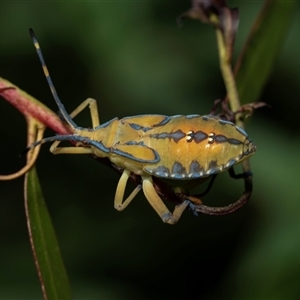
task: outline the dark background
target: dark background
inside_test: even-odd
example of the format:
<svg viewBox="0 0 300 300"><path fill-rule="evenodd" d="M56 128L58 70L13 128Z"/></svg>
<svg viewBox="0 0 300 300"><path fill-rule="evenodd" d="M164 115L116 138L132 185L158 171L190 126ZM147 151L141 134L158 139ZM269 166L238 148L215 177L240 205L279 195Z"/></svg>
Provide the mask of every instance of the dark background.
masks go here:
<svg viewBox="0 0 300 300"><path fill-rule="evenodd" d="M197 218L187 211L176 226L164 225L141 193L124 212L118 213L113 207L114 192L120 175L86 156L64 155L53 156L48 150L50 145L45 145L36 164L45 199L51 215L69 275L75 299L166 299L176 297L195 299L294 299L300 296L300 221L299 156L300 138L299 134L300 78L300 7L291 16L291 27L282 45L282 49L260 99L273 107L257 110L247 124L247 131L257 146L257 152L251 160L254 177L254 193L249 205L234 214L220 217L201 215ZM190 7L190 1L166 2L147 1L123 2L0 2L0 76L7 79L55 110L56 106L49 91L28 32L29 27L34 28L42 48L56 88L69 112L89 96L97 99L102 123L117 117L149 113L173 115L194 113L205 114L209 112L214 99L223 97L225 90L220 73L214 32L212 28L192 20L185 20L182 28L177 27L176 18ZM0 299L27 299L42 298L29 243L23 201L23 178L8 182L0 182ZM18 170L25 162L17 156L26 146L26 125L22 115L1 98L0 103L0 174L7 174ZM236 201L243 191L243 182L232 180L226 173L220 175L213 190L204 200L207 205L223 205ZM253 22L261 7L263 1L229 1L229 5L240 7L240 24L235 53L239 53ZM91 125L88 110L76 119L81 126ZM46 136L54 134L48 130Z"/></svg>

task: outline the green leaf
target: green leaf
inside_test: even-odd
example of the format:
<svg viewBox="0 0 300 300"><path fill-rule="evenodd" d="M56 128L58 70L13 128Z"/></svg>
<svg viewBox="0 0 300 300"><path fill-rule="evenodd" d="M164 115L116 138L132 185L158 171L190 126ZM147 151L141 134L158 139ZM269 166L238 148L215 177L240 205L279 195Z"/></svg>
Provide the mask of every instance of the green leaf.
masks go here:
<svg viewBox="0 0 300 300"><path fill-rule="evenodd" d="M39 182L35 168L33 168L25 175L25 204L27 221L31 245L38 274L41 284L44 299L71 299L71 293L67 275L61 255L58 243L47 208L45 204Z"/></svg>
<svg viewBox="0 0 300 300"><path fill-rule="evenodd" d="M258 101L261 92L271 72L286 35L288 27L293 19L293 12L298 4L298 1L265 1L265 4L260 14L257 18L253 26L249 36L245 44L244 49L238 59L235 68L236 81L240 99L242 104Z"/></svg>

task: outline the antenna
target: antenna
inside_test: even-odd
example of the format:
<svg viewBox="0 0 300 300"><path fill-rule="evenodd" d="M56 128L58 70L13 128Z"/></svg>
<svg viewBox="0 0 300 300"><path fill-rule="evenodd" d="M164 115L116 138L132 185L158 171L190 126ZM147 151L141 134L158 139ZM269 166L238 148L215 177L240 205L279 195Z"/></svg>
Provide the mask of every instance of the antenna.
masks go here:
<svg viewBox="0 0 300 300"><path fill-rule="evenodd" d="M67 123L74 129L78 127L76 123L75 123L67 112L58 95L55 88L51 78L47 67L39 44L34 32L30 27L29 32L31 37L35 48L39 58L45 76L54 99L55 100L60 112Z"/></svg>

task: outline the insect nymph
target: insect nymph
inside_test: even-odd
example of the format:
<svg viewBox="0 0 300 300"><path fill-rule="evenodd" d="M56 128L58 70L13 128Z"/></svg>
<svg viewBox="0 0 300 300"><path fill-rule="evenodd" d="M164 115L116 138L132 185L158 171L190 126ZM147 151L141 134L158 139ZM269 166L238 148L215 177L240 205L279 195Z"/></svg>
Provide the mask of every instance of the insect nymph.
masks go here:
<svg viewBox="0 0 300 300"><path fill-rule="evenodd" d="M38 42L32 30L30 32L51 91L62 116L72 130L73 134L67 135L58 135L40 140L28 147L29 149L46 142L54 142L50 149L53 154L90 154L100 157L106 157L114 164L124 170L117 186L114 203L115 208L120 211L126 208L141 189L150 204L165 223L174 224L178 221L184 210L189 204L188 200L176 206L173 213L169 211L157 193L153 185L152 176L177 181L179 186L183 181L206 178L226 170L255 153L256 148L245 131L230 122L211 115L202 116L198 115L179 115L175 116L155 115L142 115L127 117L121 119L115 118L105 123L100 125L96 100L87 98L72 114L72 118L66 111L56 92L47 68ZM92 122L92 129L80 127L71 119L89 105ZM131 172L141 176L142 184L136 187L132 193L124 201L124 195L126 184ZM61 141L70 141L78 143L83 147L57 147Z"/></svg>

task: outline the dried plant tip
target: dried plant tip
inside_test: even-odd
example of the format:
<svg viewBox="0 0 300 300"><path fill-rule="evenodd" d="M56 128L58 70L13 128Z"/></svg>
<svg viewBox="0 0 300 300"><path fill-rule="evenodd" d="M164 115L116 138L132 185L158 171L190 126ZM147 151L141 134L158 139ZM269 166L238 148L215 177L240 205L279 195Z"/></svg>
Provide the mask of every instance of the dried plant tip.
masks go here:
<svg viewBox="0 0 300 300"><path fill-rule="evenodd" d="M238 29L239 19L239 15L237 7L232 9L227 6L226 1L222 0L192 0L192 8L186 12L183 13L178 19L179 26L181 24L181 20L185 17L188 17L193 19L200 20L201 22L210 24L216 28L216 29L221 30L226 47L228 55L228 59L231 59L234 41Z"/></svg>
<svg viewBox="0 0 300 300"><path fill-rule="evenodd" d="M244 116L247 118L253 114L254 110L255 110L259 108L267 106L268 107L272 107L266 103L262 102L253 102L255 103L250 103L242 105L239 110L234 113L234 114L241 113L248 113Z"/></svg>

